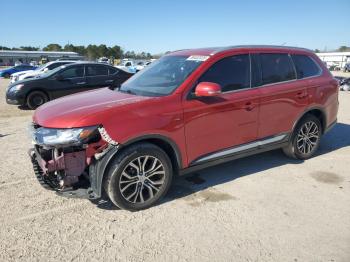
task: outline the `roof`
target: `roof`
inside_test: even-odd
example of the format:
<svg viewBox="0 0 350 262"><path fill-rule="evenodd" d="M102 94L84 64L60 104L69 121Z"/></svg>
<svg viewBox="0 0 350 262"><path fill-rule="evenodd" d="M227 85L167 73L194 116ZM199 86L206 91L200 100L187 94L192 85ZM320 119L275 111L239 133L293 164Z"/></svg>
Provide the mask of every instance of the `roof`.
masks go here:
<svg viewBox="0 0 350 262"><path fill-rule="evenodd" d="M75 63L71 63L63 65L63 66L68 67L68 66L81 65L100 65L113 67L112 65L104 63L97 62L87 61L77 60L79 61L72 61ZM53 61L56 62L67 62L65 61Z"/></svg>
<svg viewBox="0 0 350 262"><path fill-rule="evenodd" d="M171 53L168 55L213 55L222 52L231 50L246 49L254 49L265 50L263 49L270 50L283 50L287 51L292 50L311 52L313 52L314 51L304 48L286 46L264 45L236 45L238 46L217 47L202 48L194 49L188 49L178 50Z"/></svg>

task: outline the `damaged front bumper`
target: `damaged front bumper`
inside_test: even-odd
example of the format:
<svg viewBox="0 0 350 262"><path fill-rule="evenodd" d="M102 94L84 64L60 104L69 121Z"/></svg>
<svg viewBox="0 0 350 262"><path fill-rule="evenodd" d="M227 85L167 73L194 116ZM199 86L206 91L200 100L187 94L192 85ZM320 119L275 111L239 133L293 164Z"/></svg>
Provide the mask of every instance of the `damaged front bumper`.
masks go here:
<svg viewBox="0 0 350 262"><path fill-rule="evenodd" d="M93 199L98 199L102 197L102 184L104 169L107 164L106 159L109 159L108 155L114 154L118 151L119 144L111 139L106 131L103 127L99 127L94 135L93 139L88 139L80 144L75 143L71 145L56 145L56 146L34 143L34 148L30 149L28 153L32 161L34 172L39 182L44 188L56 191L56 193L63 196Z"/></svg>

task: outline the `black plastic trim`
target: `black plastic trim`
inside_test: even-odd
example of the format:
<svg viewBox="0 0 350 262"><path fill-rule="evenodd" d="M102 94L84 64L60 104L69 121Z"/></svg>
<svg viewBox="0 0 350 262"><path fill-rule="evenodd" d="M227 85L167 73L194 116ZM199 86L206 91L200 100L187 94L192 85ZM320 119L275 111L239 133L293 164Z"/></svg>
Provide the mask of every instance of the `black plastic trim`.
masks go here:
<svg viewBox="0 0 350 262"><path fill-rule="evenodd" d="M287 146L288 144L288 140L285 141L271 144L258 147L244 151L237 153L232 154L225 157L219 158L214 160L210 160L202 163L201 164L193 165L179 171L179 175L184 175L209 167L217 165L234 160L252 155L258 154L264 152L269 151ZM290 135L286 137L289 139Z"/></svg>
<svg viewBox="0 0 350 262"><path fill-rule="evenodd" d="M181 152L178 147L176 143L171 139L168 137L162 135L156 134L148 134L150 135L145 135L141 136L131 139L125 143L121 144L121 147L124 147L136 142L140 142L149 139L157 139L161 140L166 143L170 145L175 153L178 166L181 170L182 166L182 157Z"/></svg>
<svg viewBox="0 0 350 262"><path fill-rule="evenodd" d="M328 120L325 111L322 107L316 106L313 107L307 108L306 110L302 112L294 123L293 126L292 130L294 131L295 128L298 123L302 118L313 110L317 110L321 111L323 118L324 116L324 121L325 121L322 127L322 130L324 134L326 129L328 125Z"/></svg>
<svg viewBox="0 0 350 262"><path fill-rule="evenodd" d="M117 152L127 146L136 142L140 142L149 139L157 139L161 140L170 145L173 149L176 155L177 164L179 169L182 169L181 155L179 150L177 146L171 139L161 135L155 134L150 134L152 135L147 135L134 138L124 143L117 146L112 146L108 151L102 158L98 160L94 160L89 167L89 172L90 188L92 192L90 198L97 198L102 197L103 178L106 170L110 162Z"/></svg>

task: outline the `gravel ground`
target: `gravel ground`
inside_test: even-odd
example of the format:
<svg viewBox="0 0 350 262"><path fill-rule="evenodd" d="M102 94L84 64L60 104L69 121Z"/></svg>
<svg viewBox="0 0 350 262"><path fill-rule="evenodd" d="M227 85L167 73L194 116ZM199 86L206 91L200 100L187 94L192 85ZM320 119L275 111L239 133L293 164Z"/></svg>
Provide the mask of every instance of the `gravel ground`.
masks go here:
<svg viewBox="0 0 350 262"><path fill-rule="evenodd" d="M4 156L0 164L0 261L276 261L350 261L350 105L350 92L341 92L339 122L333 130L324 136L318 155L306 162L289 160L278 150L235 161L177 179L165 200L157 206L141 212L130 212L114 209L109 203L97 205L87 200L62 198L42 188L35 179L29 159L26 153L31 144L25 129L33 112L4 104L4 94L8 81L0 79L0 151Z"/></svg>

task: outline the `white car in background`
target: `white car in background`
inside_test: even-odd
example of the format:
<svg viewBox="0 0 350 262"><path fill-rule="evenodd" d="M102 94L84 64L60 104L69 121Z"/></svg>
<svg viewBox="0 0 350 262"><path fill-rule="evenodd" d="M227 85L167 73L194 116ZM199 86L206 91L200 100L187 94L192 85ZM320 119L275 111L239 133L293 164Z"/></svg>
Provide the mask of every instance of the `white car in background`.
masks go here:
<svg viewBox="0 0 350 262"><path fill-rule="evenodd" d="M41 66L34 70L23 71L21 72L15 73L11 75L11 83L22 80L35 77L36 76L48 71L54 69L58 67L67 64L74 63L77 61L51 61L53 62L49 62Z"/></svg>
<svg viewBox="0 0 350 262"><path fill-rule="evenodd" d="M126 59L124 59L120 62L122 63L116 66L116 67L130 73L136 73L136 71L137 71L133 61Z"/></svg>
<svg viewBox="0 0 350 262"><path fill-rule="evenodd" d="M110 59L109 59L106 57L100 57L98 60L99 64L100 63L110 64L111 63Z"/></svg>
<svg viewBox="0 0 350 262"><path fill-rule="evenodd" d="M140 71L153 62L151 61L140 61L142 62L138 62L136 66L136 70L137 72Z"/></svg>

